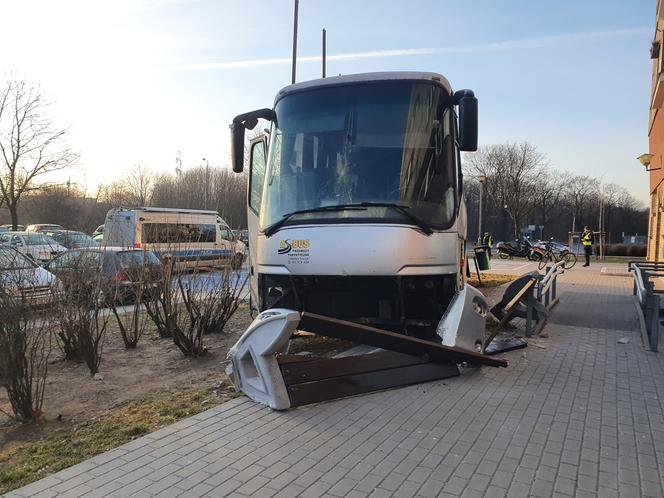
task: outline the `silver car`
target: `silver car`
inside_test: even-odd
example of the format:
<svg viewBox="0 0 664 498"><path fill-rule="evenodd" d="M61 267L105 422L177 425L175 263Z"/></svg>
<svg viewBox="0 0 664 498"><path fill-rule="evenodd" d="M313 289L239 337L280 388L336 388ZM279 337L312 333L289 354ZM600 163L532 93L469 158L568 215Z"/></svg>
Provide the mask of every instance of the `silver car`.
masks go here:
<svg viewBox="0 0 664 498"><path fill-rule="evenodd" d="M32 232L0 232L0 244L9 245L38 263L45 263L49 261L57 255L68 249L44 234Z"/></svg>
<svg viewBox="0 0 664 498"><path fill-rule="evenodd" d="M58 290L62 287L58 278L10 246L0 246L0 288L22 298L25 304L33 306L45 305L51 303L54 295L53 290Z"/></svg>

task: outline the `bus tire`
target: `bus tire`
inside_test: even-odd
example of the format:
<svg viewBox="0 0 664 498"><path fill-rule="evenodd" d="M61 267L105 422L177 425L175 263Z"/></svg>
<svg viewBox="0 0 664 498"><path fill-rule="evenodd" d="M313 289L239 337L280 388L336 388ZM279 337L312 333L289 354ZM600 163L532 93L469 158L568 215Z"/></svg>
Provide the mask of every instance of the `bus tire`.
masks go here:
<svg viewBox="0 0 664 498"><path fill-rule="evenodd" d="M243 256L241 253L237 253L232 259L231 264L231 269L236 271L240 269L242 265L243 260Z"/></svg>

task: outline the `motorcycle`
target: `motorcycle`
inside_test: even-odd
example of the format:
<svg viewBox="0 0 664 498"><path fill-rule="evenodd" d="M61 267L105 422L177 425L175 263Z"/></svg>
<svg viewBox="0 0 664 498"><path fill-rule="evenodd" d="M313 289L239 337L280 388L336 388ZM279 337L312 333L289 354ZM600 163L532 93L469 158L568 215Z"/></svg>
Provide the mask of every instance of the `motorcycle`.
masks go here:
<svg viewBox="0 0 664 498"><path fill-rule="evenodd" d="M533 245L533 252L535 259L539 261L539 269L541 270L545 268L548 263L557 263L564 260L563 269L570 269L577 263L577 256L569 250L569 246L555 242L554 243L553 237L546 242L540 241Z"/></svg>
<svg viewBox="0 0 664 498"><path fill-rule="evenodd" d="M506 259L516 257L527 257L531 262L539 258L533 253L534 245L526 238L522 240L517 239L513 242L500 242L497 247L499 257L502 259Z"/></svg>

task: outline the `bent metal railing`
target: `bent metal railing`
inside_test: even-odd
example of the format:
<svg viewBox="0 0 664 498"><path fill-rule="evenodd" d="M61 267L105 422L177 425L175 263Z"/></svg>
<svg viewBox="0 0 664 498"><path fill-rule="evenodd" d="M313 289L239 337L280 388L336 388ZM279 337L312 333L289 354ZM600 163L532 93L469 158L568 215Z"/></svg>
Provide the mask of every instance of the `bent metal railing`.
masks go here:
<svg viewBox="0 0 664 498"><path fill-rule="evenodd" d="M550 303L556 300L557 298L556 280L558 275L564 272L564 261L560 261L549 267L547 267L545 275L541 279L538 284L538 300L543 303L546 307L549 307Z"/></svg>
<svg viewBox="0 0 664 498"><path fill-rule="evenodd" d="M647 346L653 351L658 351L660 339L661 315L661 296L664 291L656 290L653 279L664 278L664 262L638 261L639 262L631 261L628 264L630 270L633 274L634 283L633 288L633 293L636 297L642 311L647 335Z"/></svg>

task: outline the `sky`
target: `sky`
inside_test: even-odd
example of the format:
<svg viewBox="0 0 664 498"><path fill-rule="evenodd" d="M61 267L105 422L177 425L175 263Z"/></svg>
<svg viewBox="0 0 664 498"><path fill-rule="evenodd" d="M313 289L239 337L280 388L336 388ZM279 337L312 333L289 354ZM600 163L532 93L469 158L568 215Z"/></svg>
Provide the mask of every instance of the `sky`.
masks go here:
<svg viewBox="0 0 664 498"><path fill-rule="evenodd" d="M472 88L479 100L479 146L526 140L547 156L552 167L622 185L644 204L648 196L647 175L635 158L648 149L647 132L651 74L649 49L654 33L656 0L562 0L546 2L527 0L482 1L414 0L300 0L297 82L320 77L321 28L327 28L328 75L395 70L435 71L444 75L455 89ZM54 102L51 111L55 123L70 128L69 144L82 155L77 167L64 174L90 191L139 163L159 171L174 171L178 152L184 168L205 164L226 165L230 163L229 123L236 114L272 105L276 91L290 83L293 15L293 0L0 0L4 22L0 31L0 71L5 75L12 71L41 85L42 91Z"/></svg>

